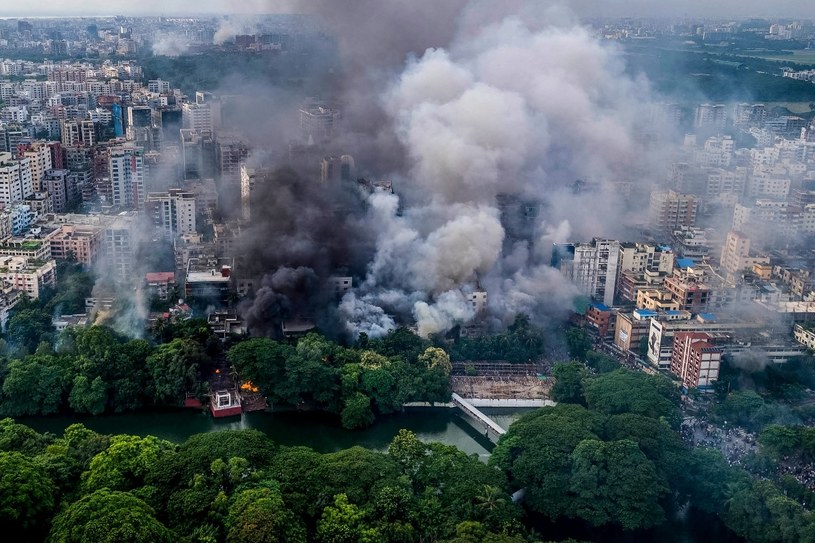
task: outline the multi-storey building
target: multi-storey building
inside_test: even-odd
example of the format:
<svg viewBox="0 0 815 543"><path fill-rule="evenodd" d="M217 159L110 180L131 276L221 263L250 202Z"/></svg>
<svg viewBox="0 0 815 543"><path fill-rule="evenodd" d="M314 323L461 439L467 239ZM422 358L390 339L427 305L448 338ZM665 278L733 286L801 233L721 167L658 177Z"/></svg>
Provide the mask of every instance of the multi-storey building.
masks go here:
<svg viewBox="0 0 815 543"><path fill-rule="evenodd" d="M212 132L214 128L213 117L210 103L184 103L182 106L182 123L184 128L202 131Z"/></svg>
<svg viewBox="0 0 815 543"><path fill-rule="evenodd" d="M769 264L769 257L765 255L761 255L751 254L751 240L744 234L740 232L731 230L727 234L721 255L720 261L721 267L730 276L734 276L742 272L746 269L750 269L756 264Z"/></svg>
<svg viewBox="0 0 815 543"><path fill-rule="evenodd" d="M111 148L110 153L109 171L112 193L112 204L128 208L137 208L143 205L145 197L144 179L145 177L143 148L122 145Z"/></svg>
<svg viewBox="0 0 815 543"><path fill-rule="evenodd" d="M613 305L620 255L620 242L594 238L590 243L555 244L552 257L552 265L557 268L579 288L586 295L609 306Z"/></svg>
<svg viewBox="0 0 815 543"><path fill-rule="evenodd" d="M43 177L42 184L43 190L51 195L52 203L52 208L54 212L61 213L65 211L68 205L69 201L75 199L75 194L69 194L69 190L70 186L68 178L70 174L70 170L55 170L47 170Z"/></svg>
<svg viewBox="0 0 815 543"><path fill-rule="evenodd" d="M158 229L162 230L169 239L182 234L196 232L196 199L194 194L178 189L170 189L169 191L160 193L148 193L144 206L146 216L150 218Z"/></svg>
<svg viewBox="0 0 815 543"><path fill-rule="evenodd" d="M706 333L680 332L674 336L670 370L682 381L684 390L697 389L705 391L711 390L713 383L718 379L719 369L723 352L721 348L713 344L711 335Z"/></svg>
<svg viewBox="0 0 815 543"><path fill-rule="evenodd" d="M66 260L71 258L87 266L94 266L100 259L103 249L104 230L97 226L67 224L62 225L51 233L47 235L45 239L49 244L52 257L58 260Z"/></svg>
<svg viewBox="0 0 815 543"><path fill-rule="evenodd" d="M686 227L691 227L695 225L699 204L698 198L691 194L682 194L671 190L666 192L656 191L651 194L649 207L651 223L654 229L664 234L669 234Z"/></svg>
<svg viewBox="0 0 815 543"><path fill-rule="evenodd" d="M10 284L13 288L27 293L30 298L37 299L45 288L54 288L56 284L56 262L52 260L41 261L24 256L1 256L0 261L0 280Z"/></svg>
<svg viewBox="0 0 815 543"><path fill-rule="evenodd" d="M216 160L220 179L220 187L236 189L240 187L241 181L241 166L248 156L249 152L249 148L236 134L228 133L218 133L215 139Z"/></svg>
<svg viewBox="0 0 815 543"><path fill-rule="evenodd" d="M11 153L0 153L0 203L6 206L22 201L26 196L30 195L33 191L32 177L29 158L25 158L18 160L13 160Z"/></svg>
<svg viewBox="0 0 815 543"><path fill-rule="evenodd" d="M23 157L28 158L31 170L33 191L41 191L46 190L43 186L42 181L47 171L53 167L52 162L52 155L51 148L46 141L38 141L18 146L18 157Z"/></svg>

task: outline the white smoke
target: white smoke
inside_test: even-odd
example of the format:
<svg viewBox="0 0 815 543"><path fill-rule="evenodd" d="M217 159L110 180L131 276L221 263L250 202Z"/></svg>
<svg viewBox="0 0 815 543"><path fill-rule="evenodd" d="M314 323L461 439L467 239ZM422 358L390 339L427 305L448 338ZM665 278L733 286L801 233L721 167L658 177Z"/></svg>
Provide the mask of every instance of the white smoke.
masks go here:
<svg viewBox="0 0 815 543"><path fill-rule="evenodd" d="M356 296L354 292L348 292L343 297L339 307L340 315L345 319L347 332L356 340L361 332L371 337L381 337L397 327L393 318L380 307Z"/></svg>
<svg viewBox="0 0 815 543"><path fill-rule="evenodd" d="M451 290L441 294L432 305L425 302L417 302L414 307L413 314L416 320L418 334L423 337L448 330L454 326L469 321L475 316L474 309L461 291L457 290Z"/></svg>
<svg viewBox="0 0 815 543"><path fill-rule="evenodd" d="M165 56L176 57L187 53L189 49L189 44L185 38L177 35L168 34L164 35L156 36L152 43L152 54L158 56Z"/></svg>
<svg viewBox="0 0 815 543"><path fill-rule="evenodd" d="M260 30L256 20L248 16L234 16L226 17L219 20L219 25L213 37L213 45L221 45L233 39L238 35L250 35L255 34Z"/></svg>

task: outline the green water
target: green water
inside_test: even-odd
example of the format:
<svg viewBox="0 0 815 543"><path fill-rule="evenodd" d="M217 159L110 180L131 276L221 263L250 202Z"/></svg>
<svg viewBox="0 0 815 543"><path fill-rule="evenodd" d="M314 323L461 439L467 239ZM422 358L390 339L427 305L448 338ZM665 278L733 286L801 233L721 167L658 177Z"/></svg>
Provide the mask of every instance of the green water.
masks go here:
<svg viewBox="0 0 815 543"><path fill-rule="evenodd" d="M263 432L279 444L308 446L320 452L331 452L357 445L383 451L402 427L412 431L424 442L433 441L455 446L469 454L476 454L485 459L493 446L482 434L471 426L468 421L456 408L411 408L402 413L380 418L372 427L357 431L348 431L341 428L337 418L315 413L287 412L274 413L256 412L225 419L214 419L209 414L193 410L186 410L95 416L64 416L18 419L38 431L59 434L69 425L78 422L102 434L119 434L124 433L142 436L151 435L178 443L197 433L235 429L255 429ZM490 414L497 413L498 423L506 427L522 414L525 410L486 410Z"/></svg>

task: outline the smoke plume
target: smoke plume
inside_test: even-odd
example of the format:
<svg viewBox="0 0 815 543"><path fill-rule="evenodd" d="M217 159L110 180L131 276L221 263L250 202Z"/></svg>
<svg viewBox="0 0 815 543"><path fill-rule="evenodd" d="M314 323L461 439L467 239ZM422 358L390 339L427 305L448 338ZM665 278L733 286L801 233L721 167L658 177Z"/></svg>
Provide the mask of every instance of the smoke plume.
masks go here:
<svg viewBox="0 0 815 543"><path fill-rule="evenodd" d="M414 322L421 336L443 332L476 316L469 295L478 288L488 291L487 323L502 327L523 311L542 324L561 318L571 309L577 290L548 264L552 242L623 235L638 205L616 190L621 182L641 183L632 193L646 194L660 151L641 138L640 113L652 102L648 82L627 77L621 56L614 48L601 43L562 10L520 2L502 4L405 2L360 2L371 14L355 4L318 3L327 25L337 34L344 72L337 87L345 129L333 146L353 156L364 171L394 180L395 194L376 190L361 197L357 188L291 181L290 174L273 183L252 239L263 240L251 253L260 269L306 266L322 279L343 268L354 277L354 290L343 297L335 317L349 334L381 335L399 323ZM266 315L263 304L273 304L279 289L265 284L264 301L259 290L249 315Z"/></svg>

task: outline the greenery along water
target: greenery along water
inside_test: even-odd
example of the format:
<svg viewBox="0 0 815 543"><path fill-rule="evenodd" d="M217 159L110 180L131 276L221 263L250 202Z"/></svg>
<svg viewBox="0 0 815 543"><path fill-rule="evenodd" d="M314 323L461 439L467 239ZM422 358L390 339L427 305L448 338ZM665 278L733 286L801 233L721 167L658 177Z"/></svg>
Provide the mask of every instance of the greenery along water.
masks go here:
<svg viewBox="0 0 815 543"><path fill-rule="evenodd" d="M62 433L67 426L78 422L93 430L103 434L119 434L124 433L141 436L151 435L180 444L193 434L234 429L254 429L262 431L277 443L290 446L297 445L308 446L319 452L332 452L358 445L375 450L384 450L401 428L413 431L423 441L452 445L469 454L477 454L485 460L493 446L485 437L472 427L455 408L411 408L402 413L382 418L373 426L357 431L348 431L341 428L336 418L316 413L286 412L274 413L256 412L226 419L213 419L209 414L191 410L180 410L100 416L61 416L37 418L21 418L17 420L40 432ZM494 417L505 428L528 410L484 410Z"/></svg>

